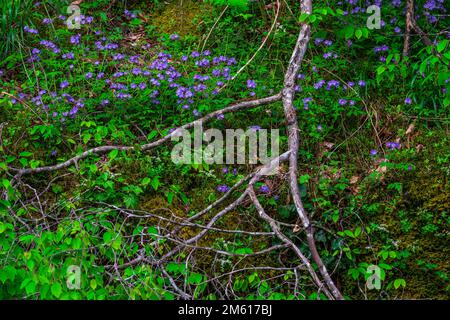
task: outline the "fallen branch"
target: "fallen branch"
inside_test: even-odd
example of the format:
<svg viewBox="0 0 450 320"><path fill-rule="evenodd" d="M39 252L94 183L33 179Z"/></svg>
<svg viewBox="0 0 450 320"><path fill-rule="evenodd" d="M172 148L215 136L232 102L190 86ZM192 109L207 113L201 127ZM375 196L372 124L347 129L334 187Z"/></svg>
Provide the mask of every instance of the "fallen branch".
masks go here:
<svg viewBox="0 0 450 320"><path fill-rule="evenodd" d="M176 134L178 130L187 130L197 125L211 120L219 115L248 109L272 103L280 100L282 94L277 94L275 95L264 98L246 101L234 104L228 107L215 111L201 118L177 128L166 136L154 142L142 145L140 148L141 151L146 151L150 149L161 145L168 141ZM93 148L86 151L79 155L59 164L51 166L46 166L34 168L20 169L12 167L7 167L12 171L16 172L18 176L59 170L68 167L93 154L103 154L115 150L121 151L124 150L132 150L136 148L132 146L102 146Z"/></svg>
<svg viewBox="0 0 450 320"><path fill-rule="evenodd" d="M288 238L282 233L275 220L266 214L264 209L257 198L257 197L252 186L249 186L249 195L253 202L259 214L259 216L269 224L272 230L283 243L292 248L295 253L300 259L308 270L314 281L318 287L323 289L328 298L333 299L334 297L330 293L324 286L317 275L308 259L304 256L300 249Z"/></svg>
<svg viewBox="0 0 450 320"><path fill-rule="evenodd" d="M296 209L307 235L308 245L314 260L328 288L335 299L343 299L342 295L335 285L321 259L316 247L314 236L314 231L302 203L298 187L298 180L297 176L298 166L297 160L299 147L299 130L296 111L293 105L293 101L295 93L294 87L297 76L310 39L311 27L307 24L303 24L300 31L299 35L284 78L284 87L282 91L282 100L288 128L288 143L290 152L289 161L289 181L291 193ZM308 14L312 14L312 5L311 0L306 0L301 2L301 11Z"/></svg>

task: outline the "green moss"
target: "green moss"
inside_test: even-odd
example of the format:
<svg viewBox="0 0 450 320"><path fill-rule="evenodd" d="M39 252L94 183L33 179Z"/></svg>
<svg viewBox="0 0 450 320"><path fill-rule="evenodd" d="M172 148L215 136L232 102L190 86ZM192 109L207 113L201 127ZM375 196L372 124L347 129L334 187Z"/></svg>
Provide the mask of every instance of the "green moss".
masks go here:
<svg viewBox="0 0 450 320"><path fill-rule="evenodd" d="M169 34L176 33L182 36L199 36L198 27L202 23L202 19L210 14L212 8L209 5L188 0L182 1L173 1L163 8L161 12L155 14L150 23L157 27L159 32Z"/></svg>

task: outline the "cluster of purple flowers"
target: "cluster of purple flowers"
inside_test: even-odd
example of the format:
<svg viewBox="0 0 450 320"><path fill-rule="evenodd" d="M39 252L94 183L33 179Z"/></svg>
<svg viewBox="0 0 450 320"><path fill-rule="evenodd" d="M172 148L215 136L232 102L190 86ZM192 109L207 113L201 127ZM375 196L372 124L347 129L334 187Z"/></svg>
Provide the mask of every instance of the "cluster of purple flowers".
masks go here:
<svg viewBox="0 0 450 320"><path fill-rule="evenodd" d="M309 102L313 101L313 98L311 97L306 97L308 98L304 98L303 101L304 109L307 110L309 109Z"/></svg>
<svg viewBox="0 0 450 320"><path fill-rule="evenodd" d="M193 97L194 95L188 88L180 86L177 90L176 93L177 97L183 99L188 99Z"/></svg>
<svg viewBox="0 0 450 320"><path fill-rule="evenodd" d="M326 85L326 90L329 91L332 89L336 89L340 88L341 83L337 80L333 79L328 81L321 79L313 85L314 89L318 90L322 88ZM349 81L345 87L350 88L354 87L356 83ZM360 87L364 87L366 84L364 80L360 80L359 79L358 84Z"/></svg>
<svg viewBox="0 0 450 320"><path fill-rule="evenodd" d="M79 34L71 36L70 41L70 43L76 45L80 44L81 38L81 34Z"/></svg>
<svg viewBox="0 0 450 320"><path fill-rule="evenodd" d="M73 60L75 57L74 53L70 52L69 52L62 54L62 58L66 60Z"/></svg>
<svg viewBox="0 0 450 320"><path fill-rule="evenodd" d="M90 24L93 23L93 17L91 16L80 15L79 17L75 17L75 22L79 22L82 25Z"/></svg>
<svg viewBox="0 0 450 320"><path fill-rule="evenodd" d="M222 173L224 174L228 174L230 171L228 167L223 167L222 169ZM237 170L238 169L234 168L233 169L231 172L232 174L236 176L237 174Z"/></svg>
<svg viewBox="0 0 450 320"><path fill-rule="evenodd" d="M389 47L386 45L380 45L382 46L378 46L374 48L374 52L377 53L381 52L385 52L389 50Z"/></svg>
<svg viewBox="0 0 450 320"><path fill-rule="evenodd" d="M40 59L39 55L41 51L37 48L33 48L31 51L31 53L29 57L28 58L28 62L31 63L36 62L34 61L39 61Z"/></svg>
<svg viewBox="0 0 450 320"><path fill-rule="evenodd" d="M249 79L247 81L247 88L250 89L255 89L257 87L257 83L253 80ZM250 95L253 96L255 95L255 92L253 91L251 91Z"/></svg>
<svg viewBox="0 0 450 320"><path fill-rule="evenodd" d="M386 147L391 150L399 149L401 148L401 144L397 142L386 142Z"/></svg>
<svg viewBox="0 0 450 320"><path fill-rule="evenodd" d="M220 185L217 187L217 191L223 193L225 193L229 191L231 189L226 185Z"/></svg>
<svg viewBox="0 0 450 320"><path fill-rule="evenodd" d="M270 188L266 185L262 185L259 189L259 191L262 193L266 193L264 194L270 193Z"/></svg>
<svg viewBox="0 0 450 320"><path fill-rule="evenodd" d="M48 49L50 49L55 53L57 54L61 52L61 50L51 41L47 40L43 40L39 43L43 46Z"/></svg>
<svg viewBox="0 0 450 320"><path fill-rule="evenodd" d="M133 19L137 18L137 14L126 9L124 10L124 14L127 18L131 19Z"/></svg>
<svg viewBox="0 0 450 320"><path fill-rule="evenodd" d="M115 99L121 100L147 96L153 104L159 104L163 94L165 99L175 99L182 110L189 109L199 101L211 94L216 95L224 85L225 81L231 79L231 67L237 64L236 58L222 55L212 57L211 50L206 50L202 52L194 51L182 57L181 61L186 62L190 61L188 65L183 65L183 73L178 71L179 63L172 55L166 52L160 52L154 55L156 50L148 51L152 46L146 42L140 46L141 51L128 55L119 51L121 47L97 31L91 36L96 40L89 46L88 37L83 38L85 46L79 49L82 39L82 32L69 36L69 42L75 47L70 51L62 52L55 43L50 40L43 40L39 42L42 47L32 49L28 58L29 63L40 60L41 51L60 54L60 59L71 62L59 64L61 74L71 74L71 77L63 77L56 79L58 91L49 93L41 93L27 98L34 104L41 107L49 114L62 121L66 121L68 117L74 117L85 104L90 106L97 105L104 107ZM96 85L99 93L84 100L71 95L76 91L80 96L79 84L83 79L97 81L84 81L82 85ZM95 51L109 51L100 53L104 58L93 61L89 67L78 68L84 56ZM79 21L83 24L94 22L92 17L81 16ZM136 17L135 13L125 10L124 15L130 19ZM38 31L27 26L23 31L37 35ZM256 88L256 82L249 80L248 84L251 89ZM169 38L173 41L181 38L176 34L172 34ZM53 23L53 19L45 18L43 24ZM201 116L200 112L192 107L194 116ZM187 69L196 71L184 77ZM66 16L59 16L58 20L65 21ZM223 115L217 115L219 120L225 119ZM147 65L143 61L150 61ZM51 107L52 111L48 112Z"/></svg>
<svg viewBox="0 0 450 320"><path fill-rule="evenodd" d="M30 26L26 26L22 29L26 32L32 34L39 34L38 30L36 29L28 27Z"/></svg>
<svg viewBox="0 0 450 320"><path fill-rule="evenodd" d="M63 80L60 84L60 88L63 89L68 87L69 86L69 82L67 80Z"/></svg>
<svg viewBox="0 0 450 320"><path fill-rule="evenodd" d="M429 23L436 23L438 20L437 13L433 14L433 11L438 11L439 16L443 14L441 13L447 13L447 10L444 4L445 0L427 0L423 7L425 9L424 14L426 17Z"/></svg>

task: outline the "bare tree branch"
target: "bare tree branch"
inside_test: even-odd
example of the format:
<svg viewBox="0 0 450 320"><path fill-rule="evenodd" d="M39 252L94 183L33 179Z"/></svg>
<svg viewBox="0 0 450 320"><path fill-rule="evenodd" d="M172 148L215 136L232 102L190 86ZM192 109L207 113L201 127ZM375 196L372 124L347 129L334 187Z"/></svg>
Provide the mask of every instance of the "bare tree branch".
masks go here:
<svg viewBox="0 0 450 320"><path fill-rule="evenodd" d="M219 115L227 113L250 109L256 107L272 103L280 100L282 94L278 94L264 98L246 101L234 104L228 107L215 111L201 118L177 128L166 136L154 142L142 145L140 148L141 151L146 151L150 149L161 145L170 140L174 136L178 130L186 130L215 118ZM54 171L68 167L87 157L92 154L103 154L115 150L132 150L136 148L129 146L101 146L99 147L93 148L86 151L79 155L59 164L51 166L46 166L35 168L20 169L12 167L8 167L11 171L17 172L17 176Z"/></svg>
<svg viewBox="0 0 450 320"><path fill-rule="evenodd" d="M316 247L314 236L314 231L302 203L299 192L297 175L298 165L297 161L299 146L299 130L296 111L293 105L293 101L295 93L294 86L304 56L310 39L311 28L309 24L303 24L300 31L299 35L284 78L284 87L282 91L282 100L288 128L288 143L290 152L289 163L289 179L291 194L300 219L307 234L308 245L314 260L318 266L319 270L334 298L339 299L343 299L342 295L335 285L321 259ZM312 4L311 0L306 0L301 2L301 11L308 14L312 14Z"/></svg>

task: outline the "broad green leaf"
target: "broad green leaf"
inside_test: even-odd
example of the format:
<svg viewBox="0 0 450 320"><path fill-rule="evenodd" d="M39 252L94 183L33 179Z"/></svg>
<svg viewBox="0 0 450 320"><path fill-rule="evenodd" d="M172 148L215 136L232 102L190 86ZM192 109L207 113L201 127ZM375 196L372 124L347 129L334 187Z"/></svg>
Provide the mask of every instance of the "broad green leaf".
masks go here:
<svg viewBox="0 0 450 320"><path fill-rule="evenodd" d="M111 151L108 156L111 162L113 160L117 157L118 154L118 151L119 150L115 149Z"/></svg>
<svg viewBox="0 0 450 320"><path fill-rule="evenodd" d="M57 298L59 298L60 297L62 292L62 288L60 284L57 282L55 283L53 283L51 287L51 293Z"/></svg>

